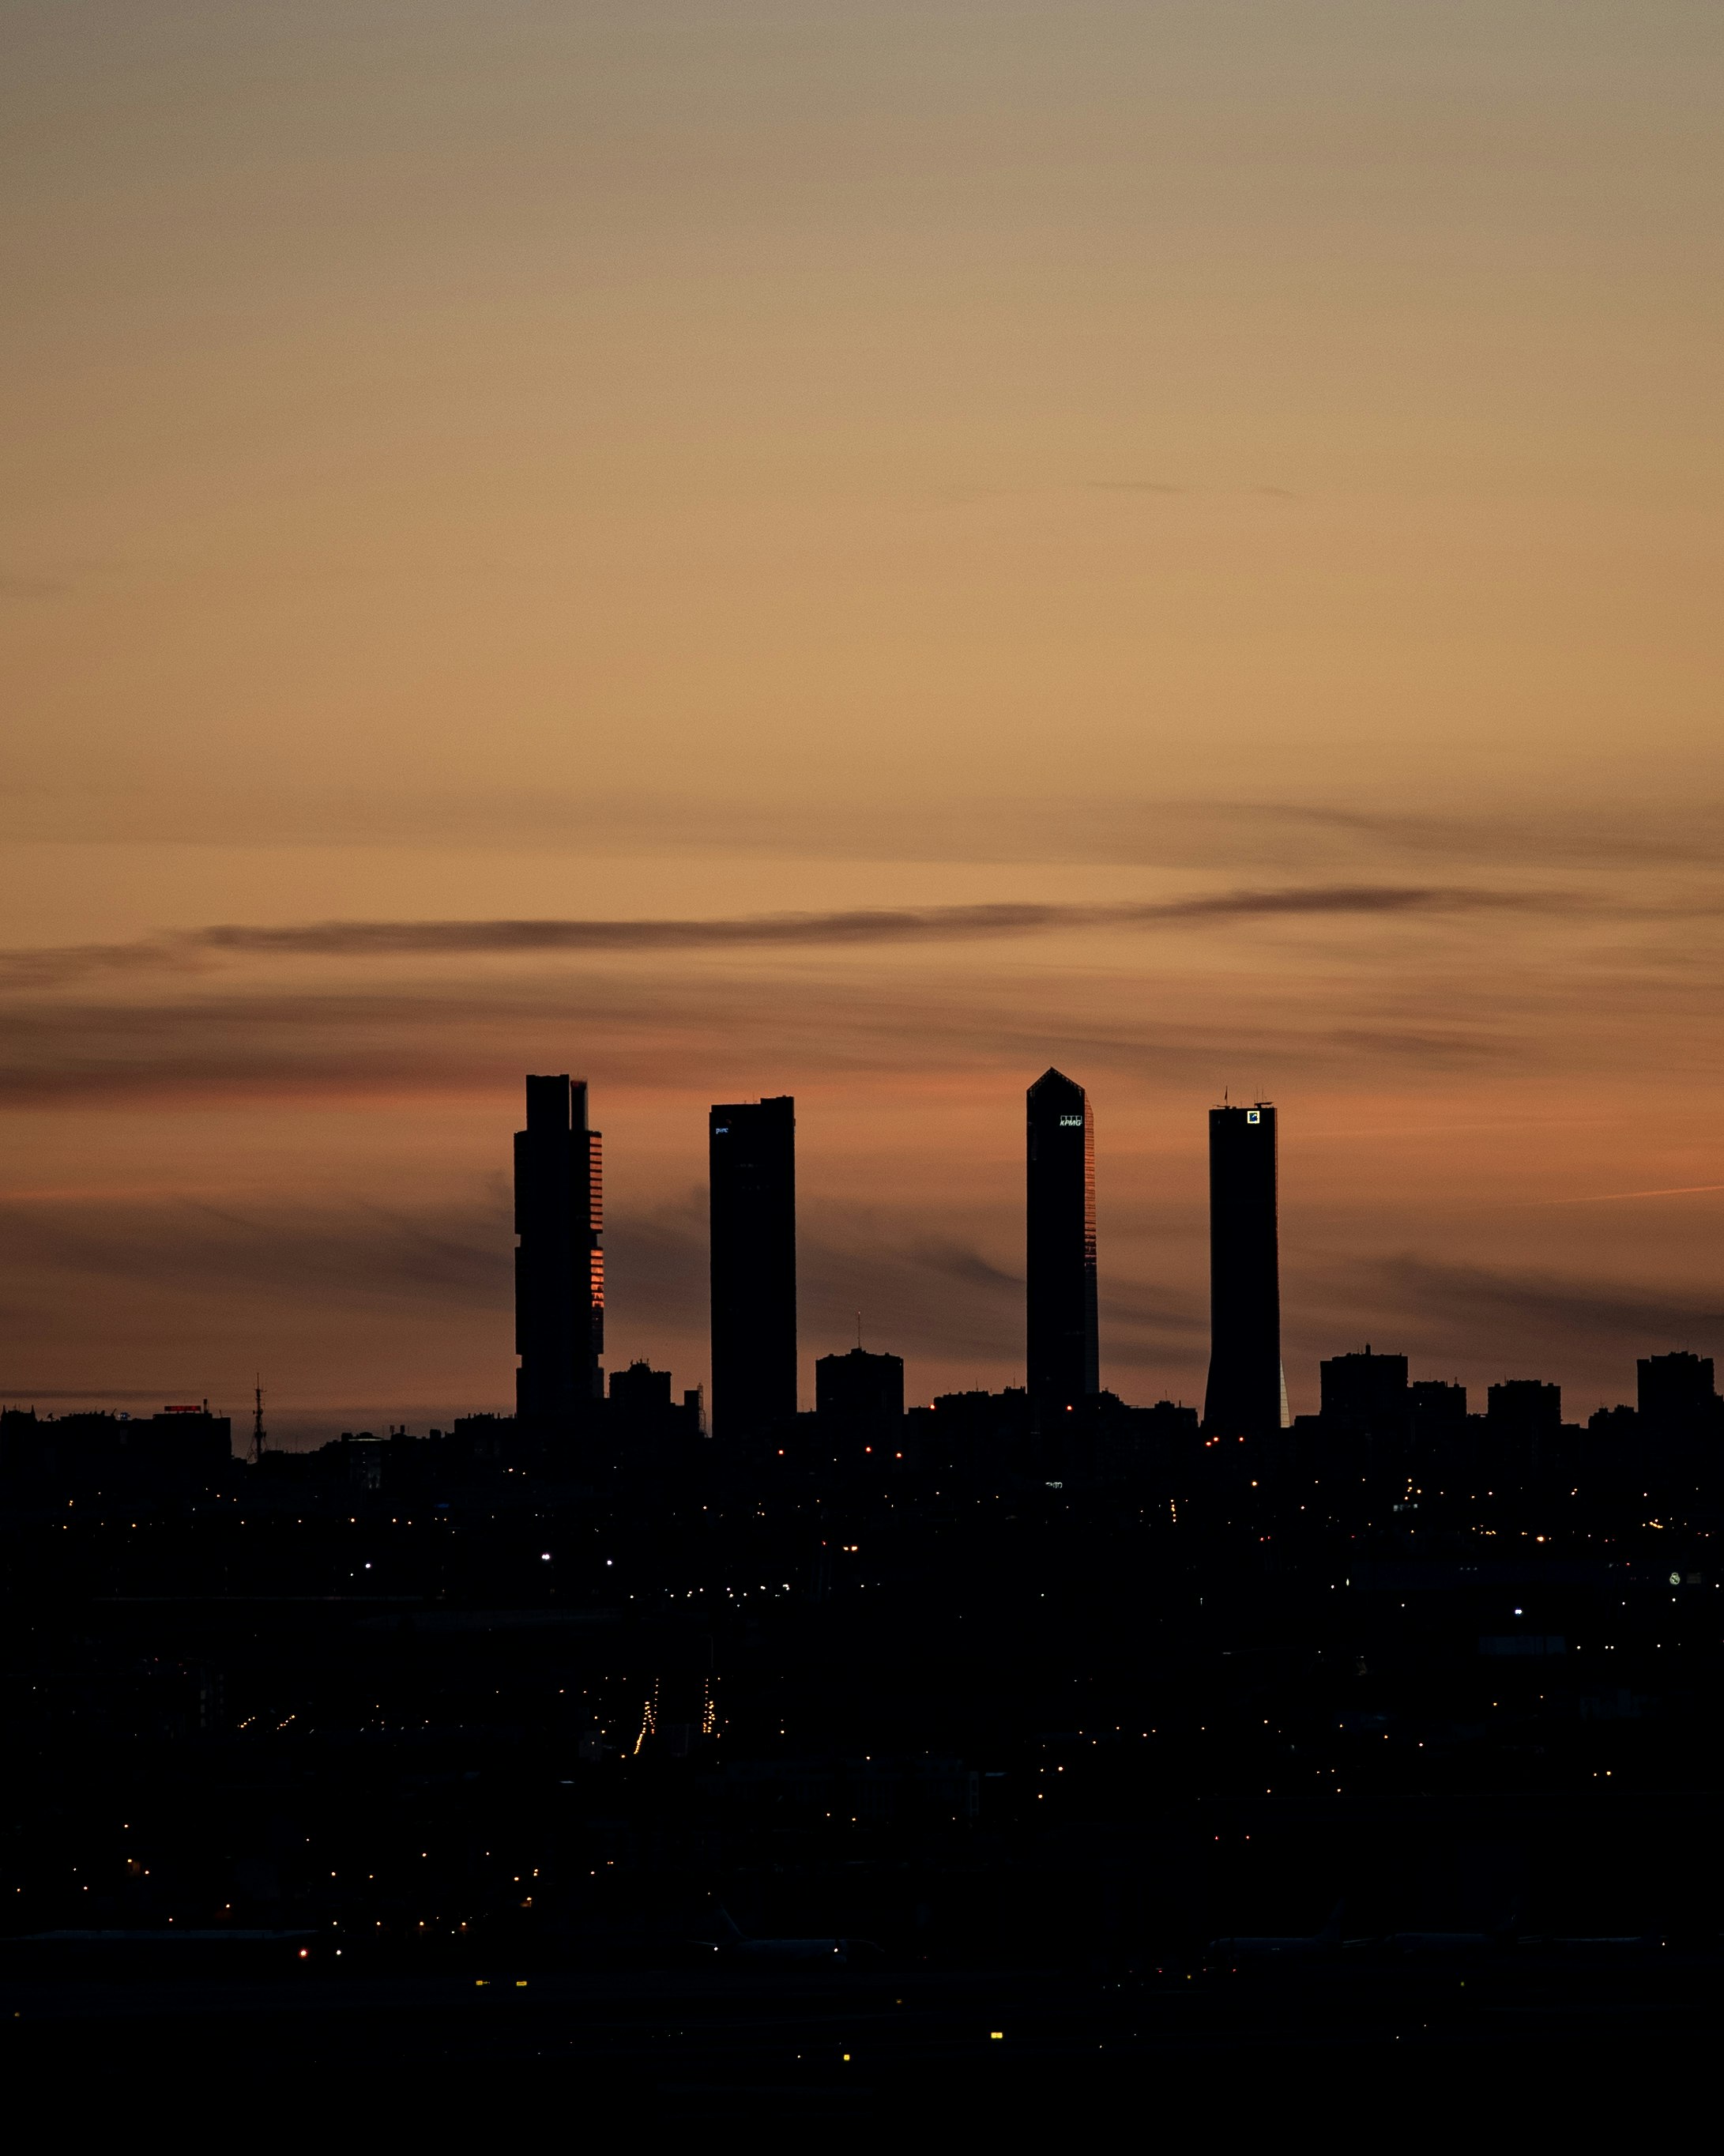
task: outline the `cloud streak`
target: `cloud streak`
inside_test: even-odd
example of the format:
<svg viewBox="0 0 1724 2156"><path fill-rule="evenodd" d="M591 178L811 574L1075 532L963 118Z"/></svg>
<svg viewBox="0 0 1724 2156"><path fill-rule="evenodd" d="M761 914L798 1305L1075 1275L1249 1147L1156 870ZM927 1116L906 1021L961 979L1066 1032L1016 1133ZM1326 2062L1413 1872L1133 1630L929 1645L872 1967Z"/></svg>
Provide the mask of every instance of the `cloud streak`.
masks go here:
<svg viewBox="0 0 1724 2156"><path fill-rule="evenodd" d="M507 1194L500 1186L488 1197L394 1208L357 1202L323 1204L117 1200L38 1204L0 1202L0 1227L11 1271L37 1281L50 1276L147 1282L151 1291L289 1299L300 1303L351 1305L355 1298L504 1311L511 1302L511 1236Z"/></svg>
<svg viewBox="0 0 1724 2156"><path fill-rule="evenodd" d="M1429 1322L1434 1319L1459 1337L1505 1338L1520 1343L1521 1352L1548 1350L1575 1339L1590 1342L1606 1337L1646 1350L1646 1343L1686 1345L1715 1337L1724 1314L1691 1298L1664 1294L1632 1285L1447 1262L1408 1254L1390 1260L1375 1269L1383 1298Z"/></svg>
<svg viewBox="0 0 1724 2156"><path fill-rule="evenodd" d="M520 1071L553 1057L603 1086L757 1087L763 1069L788 1085L824 1076L1040 1068L1053 1059L1140 1080L1148 1072L1188 1084L1238 1066L1356 1073L1366 1065L1505 1067L1525 1058L1516 1043L1476 1025L1398 1027L1387 1019L1345 1027L1276 1003L1244 1012L1222 990L1168 1017L1136 976L1121 978L1105 1014L1058 977L1038 981L1029 1009L1023 984L946 978L847 983L703 978L688 968L498 981L351 985L343 990L175 996L167 1001L16 998L0 1031L0 1109L266 1098L300 1101L514 1090Z"/></svg>
<svg viewBox="0 0 1724 2156"><path fill-rule="evenodd" d="M1590 1194L1586 1196L1542 1201L1537 1205L1526 1209L1539 1209L1716 1193L1724 1190L1724 1183L1704 1183Z"/></svg>
<svg viewBox="0 0 1724 2156"><path fill-rule="evenodd" d="M0 981L16 988L46 988L95 974L198 971L237 957L347 960L868 946L1008 938L1058 932L1101 931L1297 917L1388 917L1575 910L1586 903L1573 894L1455 885L1354 883L1224 891L1167 901L1101 903L1011 903L771 914L703 919L335 921L279 927L222 925L121 943L22 948L0 952Z"/></svg>

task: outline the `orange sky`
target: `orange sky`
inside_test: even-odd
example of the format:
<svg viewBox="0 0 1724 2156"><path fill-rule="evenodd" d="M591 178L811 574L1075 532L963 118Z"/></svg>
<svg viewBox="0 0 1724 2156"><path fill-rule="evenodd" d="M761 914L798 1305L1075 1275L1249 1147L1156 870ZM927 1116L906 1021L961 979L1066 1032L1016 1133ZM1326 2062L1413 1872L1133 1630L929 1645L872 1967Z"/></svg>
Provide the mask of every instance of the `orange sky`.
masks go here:
<svg viewBox="0 0 1724 2156"><path fill-rule="evenodd" d="M269 8L13 0L0 111L9 151L0 504L1 855L0 1394L50 1403L244 1396L261 1367L286 1431L448 1414L511 1397L507 1148L526 1068L587 1074L606 1138L613 1347L704 1377L703 1110L712 1098L791 1089L800 1102L805 1363L854 1335L906 1353L911 1394L1020 1376L1021 1090L1054 1060L1096 1101L1105 1378L1131 1399L1200 1395L1205 1345L1203 1111L1226 1085L1280 1102L1288 1384L1313 1406L1317 1356L1371 1338L1433 1376L1558 1378L1571 1414L1631 1393L1637 1352L1724 1348L1718 701L1721 15L1668 0L1194 0L1178 5L289 0ZM209 928L541 920L738 924L545 951L501 931L266 947ZM762 940L761 916L815 916L785 941Z"/></svg>

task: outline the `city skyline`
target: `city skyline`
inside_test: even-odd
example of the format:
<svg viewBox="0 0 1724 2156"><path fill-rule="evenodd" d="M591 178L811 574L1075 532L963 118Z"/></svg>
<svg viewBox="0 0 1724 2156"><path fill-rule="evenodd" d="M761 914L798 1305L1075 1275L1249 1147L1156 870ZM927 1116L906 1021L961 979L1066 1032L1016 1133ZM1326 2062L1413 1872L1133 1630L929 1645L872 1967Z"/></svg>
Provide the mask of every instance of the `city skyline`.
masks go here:
<svg viewBox="0 0 1724 2156"><path fill-rule="evenodd" d="M803 1353L833 1369L860 1356L861 1342L839 1355L830 1338L800 1338L795 1101L786 1095L715 1105L708 1110L707 1265L711 1355L678 1359L666 1344L639 1337L610 1367L631 1372L671 1361L733 1435L809 1409L813 1393L799 1382ZM588 1081L565 1075L526 1078L527 1127L514 1137L515 1397L509 1409L531 1424L572 1430L606 1389L603 1139L588 1124ZM1261 1101L1208 1109L1208 1330L1201 1399L1203 1427L1265 1436L1292 1423L1295 1406L1329 1414L1330 1372L1398 1364L1405 1389L1408 1357L1376 1355L1359 1330L1330 1341L1294 1400L1280 1357L1275 1106ZM1097 1271L1094 1123L1087 1090L1052 1067L1030 1086L1022 1229L1030 1260L1023 1286L1025 1332L1018 1363L985 1373L982 1391L1023 1387L1045 1408L1099 1393L1150 1401L1127 1372L1101 1369L1094 1323ZM1533 1374L1531 1353L1511 1351L1475 1393L1489 1394L1562 1391L1562 1381ZM1436 1373L1415 1351L1413 1396L1466 1395L1466 1383ZM134 1384L121 1394L72 1394L69 1404L95 1407L144 1398L150 1388ZM282 1436L290 1447L327 1430L295 1419L290 1391ZM902 1399L904 1359L875 1326L877 1353L861 1362L895 1366ZM1651 1348L1660 1368L1693 1361L1691 1342ZM1034 1382L1039 1301L1042 1311L1044 1382ZM1626 1400L1626 1373L1611 1399L1600 1397L1599 1409ZM495 1392L459 1405L495 1412ZM49 1412L69 1396L33 1392ZM1637 1353L1638 1386L1644 1394L1649 1359ZM933 1383L925 1394L977 1389ZM273 1383L271 1423L285 1422ZM736 1404L716 1409L721 1391Z"/></svg>
<svg viewBox="0 0 1724 2156"><path fill-rule="evenodd" d="M858 0L6 1L0 77L8 331L0 352L0 1539L8 1775L0 1880L13 2046L38 2080L305 2087L546 2084L603 2124L1031 2127L1142 2104L1212 2118L1219 2076L1286 2118L1306 2086L1549 2121L1705 2078L1724 1977L1715 1820L1724 1790L1724 995L1719 369L1724 10L1686 0Z"/></svg>
<svg viewBox="0 0 1724 2156"><path fill-rule="evenodd" d="M1022 1242L1010 1163L1023 1141L1008 1101L1025 1068L1076 1060L1107 1096L1109 1168L1101 1206L1109 1254L1100 1320L1105 1358L1142 1389L1200 1398L1207 1336L1203 1159L1190 1116L1204 1098L1270 1090L1300 1108L1284 1157L1289 1383L1295 1409L1311 1404L1310 1371L1347 1330L1401 1334L1432 1365L1482 1381L1511 1347L1602 1399L1647 1344L1721 1346L1714 1266L1724 1175L1694 1077L1716 1013L1682 992L1690 1038L1657 1072L1660 1035L1627 1014L1584 1053L1559 1027L1530 1063L1524 1045L1552 1024L1544 990L1513 973L1530 930L1512 911L1439 918L1311 912L1085 929L1103 973L1055 962L1068 932L931 925L919 942L869 944L849 916L818 918L801 945L747 947L747 968L777 969L773 1001L760 1004L725 946L590 953L557 994L593 1012L582 1026L536 1016L543 960L480 954L453 1002L440 957L326 956L321 931L261 963L284 968L280 994L263 1000L213 946L164 1012L155 975L124 950L101 972L9 991L14 1062L59 1061L51 1080L15 1069L0 1289L13 1317L8 1382L38 1394L245 1389L258 1367L314 1373L280 1388L325 1419L489 1398L511 1296L496 1226L508 1199L495 1139L524 1068L578 1059L603 1091L622 1167L613 1266L619 1350L704 1360L702 1114L713 1097L774 1077L807 1105L804 1301L838 1345L859 1303L891 1329L936 1386L985 1381L1019 1358ZM1272 932L1279 960L1338 938L1401 939L1413 971L1473 948L1476 978L1455 982L1445 1032L1357 959L1337 977L1326 1046L1265 973L1240 978L1239 961ZM1668 960L1629 974L1614 957L1603 1003L1675 991ZM1131 970L1145 938L1185 970L1160 987ZM963 958L965 979L935 1002L926 968L942 952ZM94 1360L83 1312L95 1296L109 1314ZM1239 1015L1285 1026L1241 1047ZM724 1013L729 1044L701 1045Z"/></svg>
<svg viewBox="0 0 1724 2156"><path fill-rule="evenodd" d="M38 1395L246 1389L260 1366L311 1425L491 1398L512 1317L495 1134L524 1070L585 1068L617 1153L616 1348L703 1361L703 1110L768 1083L804 1106L803 1315L837 1347L860 1302L939 1387L1002 1375L1019 1353L1016 1091L1051 1062L1106 1101L1101 1353L1141 1393L1200 1397L1207 1348L1203 1162L1188 1116L1224 1091L1297 1104L1281 1158L1290 1404L1313 1405L1316 1361L1355 1328L1483 1384L1510 1348L1601 1399L1650 1341L1723 1349L1724 1163L1708 1106L1724 1068L1713 464L1716 22L1661 0L1583 10L1556 38L1535 0L1466 10L1467 34L1359 0L1221 10L1071 8L767 16L690 0L674 17L447 9L414 24L373 3L245 17L194 0L167 21L26 0L0 100L18 157L0 643L8 690L0 885L0 1375Z"/></svg>

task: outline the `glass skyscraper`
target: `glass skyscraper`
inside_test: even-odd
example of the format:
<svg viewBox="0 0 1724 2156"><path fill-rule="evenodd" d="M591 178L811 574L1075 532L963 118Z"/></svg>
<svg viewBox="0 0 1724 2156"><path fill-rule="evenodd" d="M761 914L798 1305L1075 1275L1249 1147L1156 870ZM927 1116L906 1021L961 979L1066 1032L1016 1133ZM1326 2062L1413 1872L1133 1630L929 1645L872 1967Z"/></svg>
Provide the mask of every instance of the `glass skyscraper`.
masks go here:
<svg viewBox="0 0 1724 2156"><path fill-rule="evenodd" d="M518 1415L522 1420L570 1424L590 1413L603 1394L603 1302L602 1139L587 1127L587 1086L565 1075L526 1077L526 1128L515 1135L516 1332Z"/></svg>
<svg viewBox="0 0 1724 2156"><path fill-rule="evenodd" d="M1027 1091L1026 1334L1027 1385L1034 1402L1061 1409L1100 1390L1099 1375L1093 1122L1084 1088L1051 1067Z"/></svg>
<svg viewBox="0 0 1724 2156"><path fill-rule="evenodd" d="M1246 1106L1224 1106L1209 1111L1211 1268L1211 1353L1203 1418L1205 1430L1224 1436L1260 1436L1279 1430L1285 1422L1285 1394L1280 1354L1275 1108L1265 1101Z"/></svg>
<svg viewBox="0 0 1724 2156"><path fill-rule="evenodd" d="M709 1114L709 1156L711 1221L711 1429L715 1436L740 1437L795 1414L798 1408L794 1102L788 1095L748 1103L714 1105Z"/></svg>

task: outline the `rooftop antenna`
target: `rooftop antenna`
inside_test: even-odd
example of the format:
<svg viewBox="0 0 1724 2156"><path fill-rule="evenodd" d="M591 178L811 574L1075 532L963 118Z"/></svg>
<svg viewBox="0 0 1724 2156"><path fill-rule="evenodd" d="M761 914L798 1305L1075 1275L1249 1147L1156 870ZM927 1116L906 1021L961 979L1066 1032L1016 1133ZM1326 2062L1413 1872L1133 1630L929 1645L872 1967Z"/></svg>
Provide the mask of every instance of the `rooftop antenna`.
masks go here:
<svg viewBox="0 0 1724 2156"><path fill-rule="evenodd" d="M254 1386L254 1400L253 1445L253 1464L259 1464L264 1455L266 1435L263 1417L264 1396L261 1386L260 1373L257 1373Z"/></svg>
<svg viewBox="0 0 1724 2156"><path fill-rule="evenodd" d="M863 1348L863 1336L862 1313L859 1309L856 1312L857 1330L857 1351L861 1352Z"/></svg>

